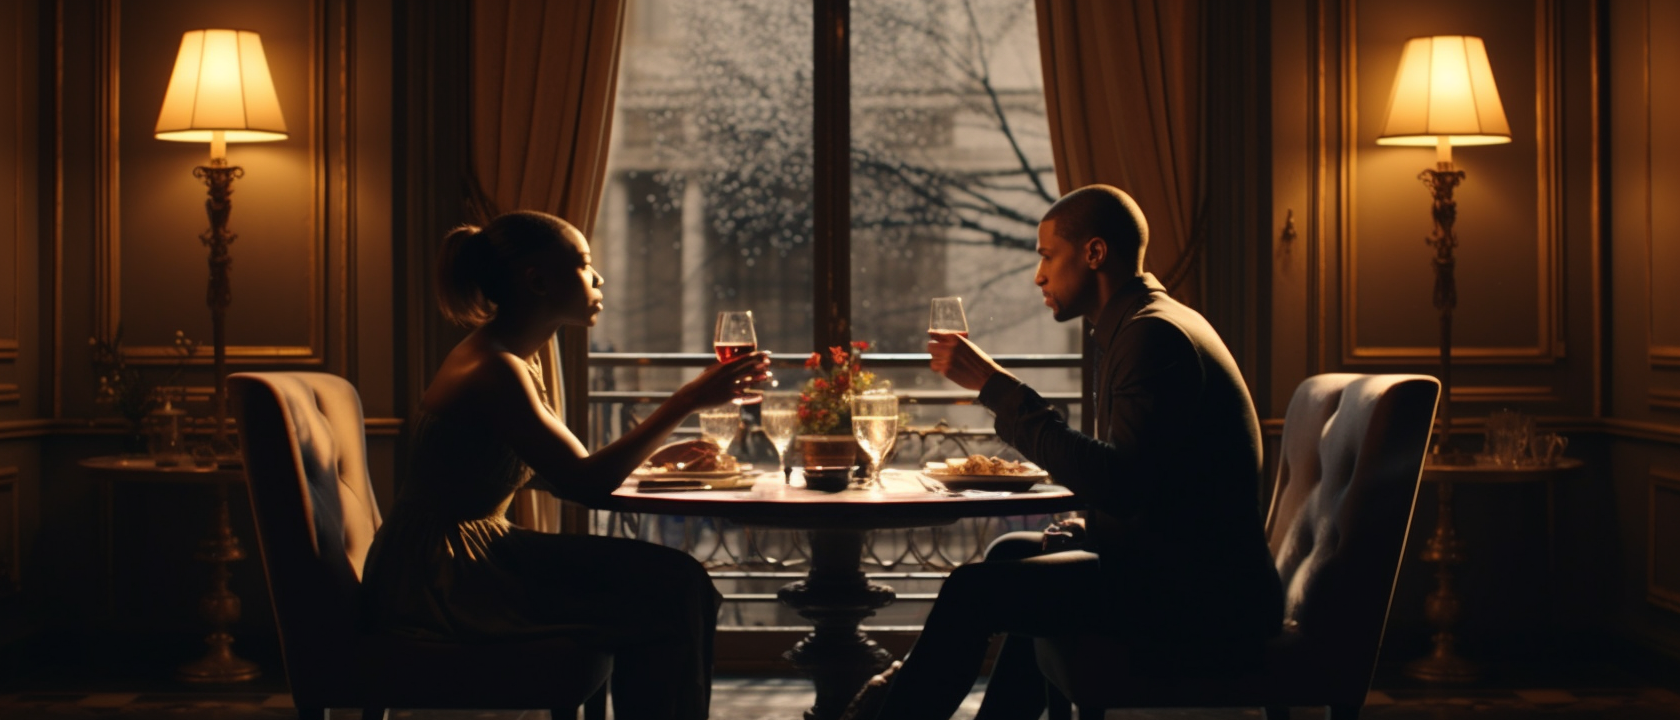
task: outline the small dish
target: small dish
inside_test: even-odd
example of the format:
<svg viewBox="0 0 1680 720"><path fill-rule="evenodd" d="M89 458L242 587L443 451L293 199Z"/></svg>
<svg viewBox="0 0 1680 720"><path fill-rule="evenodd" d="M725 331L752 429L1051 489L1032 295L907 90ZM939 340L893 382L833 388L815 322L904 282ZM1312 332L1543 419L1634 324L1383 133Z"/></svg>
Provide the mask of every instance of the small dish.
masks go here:
<svg viewBox="0 0 1680 720"><path fill-rule="evenodd" d="M850 485L852 470L852 466L826 466L824 467L807 467L803 469L805 485L808 489L826 492L837 492L847 489Z"/></svg>

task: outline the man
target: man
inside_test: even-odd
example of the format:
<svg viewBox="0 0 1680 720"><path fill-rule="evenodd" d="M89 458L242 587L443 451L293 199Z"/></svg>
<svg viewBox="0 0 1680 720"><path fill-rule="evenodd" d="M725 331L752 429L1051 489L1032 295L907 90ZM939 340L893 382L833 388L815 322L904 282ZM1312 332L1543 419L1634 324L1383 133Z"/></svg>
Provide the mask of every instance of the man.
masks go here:
<svg viewBox="0 0 1680 720"><path fill-rule="evenodd" d="M878 713L883 720L949 718L976 680L990 635L1008 632L977 720L1037 719L1045 704L1031 637L1099 633L1119 639L1129 654L1108 662L1129 672L1221 673L1256 659L1265 640L1279 632L1283 613L1281 588L1264 536L1257 502L1262 460L1259 426L1248 391L1227 348L1202 316L1171 298L1143 265L1148 225L1133 199L1113 186L1095 185L1075 190L1050 207L1038 227L1039 266L1034 278L1056 320L1090 319L1095 392L1084 410L1095 415L1097 433L1090 437L1072 428L1050 404L963 336L931 332L931 367L962 387L979 391L980 402L995 413L997 435L1073 491L1087 506L1085 521L1047 534L1014 533L993 543L984 562L958 568L947 580L912 650L879 692L866 688L849 712L862 719ZM1082 549L1060 549L1067 534L1082 535Z"/></svg>

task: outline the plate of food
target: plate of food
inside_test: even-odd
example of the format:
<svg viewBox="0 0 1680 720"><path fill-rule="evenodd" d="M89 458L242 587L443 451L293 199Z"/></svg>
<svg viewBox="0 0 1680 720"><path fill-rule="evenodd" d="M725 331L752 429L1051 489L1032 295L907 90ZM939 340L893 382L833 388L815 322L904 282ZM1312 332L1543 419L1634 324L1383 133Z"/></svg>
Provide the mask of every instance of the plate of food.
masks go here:
<svg viewBox="0 0 1680 720"><path fill-rule="evenodd" d="M677 480L716 480L740 476L753 468L751 464L739 462L737 458L719 451L717 446L705 440L687 440L669 444L658 449L649 458L632 476L644 481Z"/></svg>
<svg viewBox="0 0 1680 720"><path fill-rule="evenodd" d="M1048 480L1049 474L1030 462L1007 460L995 456L971 455L965 458L949 458L944 462L928 462L922 474L952 491L977 490L1008 492L1021 492L1030 490L1032 486Z"/></svg>

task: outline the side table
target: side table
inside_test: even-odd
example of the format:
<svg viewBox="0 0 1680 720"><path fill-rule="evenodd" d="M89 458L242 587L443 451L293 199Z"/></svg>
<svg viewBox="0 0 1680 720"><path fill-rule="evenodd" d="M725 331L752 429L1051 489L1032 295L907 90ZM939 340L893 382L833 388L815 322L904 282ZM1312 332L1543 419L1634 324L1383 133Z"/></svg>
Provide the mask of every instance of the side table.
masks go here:
<svg viewBox="0 0 1680 720"><path fill-rule="evenodd" d="M1547 562L1553 557L1554 481L1574 473L1585 464L1579 459L1561 458L1552 466L1506 466L1483 462L1459 465L1424 463L1421 481L1436 483L1438 507L1435 528L1420 556L1423 561L1436 564L1437 588L1425 599L1425 617L1435 629L1430 654L1406 664L1405 672L1409 677L1432 682L1473 682L1481 677L1481 666L1457 654L1454 629L1461 615L1462 603L1455 589L1453 567L1466 561L1465 545L1457 536L1453 513L1453 487L1461 483L1512 484L1538 482L1546 483Z"/></svg>
<svg viewBox="0 0 1680 720"><path fill-rule="evenodd" d="M212 629L204 642L210 647L202 658L186 663L177 669L176 677L184 682L231 683L253 680L260 675L260 668L254 663L239 657L232 651L233 638L228 629L241 618L241 601L229 588L230 571L227 564L244 559L244 553L230 523L227 485L245 482L243 470L236 465L199 466L190 463L160 467L153 458L145 456L101 456L82 460L79 464L89 469L100 484L101 516L103 525L107 582L113 574L113 485L119 483L151 482L159 483L208 484L214 491L216 507L209 537L201 541L195 559L210 564L210 587L200 602L200 610Z"/></svg>

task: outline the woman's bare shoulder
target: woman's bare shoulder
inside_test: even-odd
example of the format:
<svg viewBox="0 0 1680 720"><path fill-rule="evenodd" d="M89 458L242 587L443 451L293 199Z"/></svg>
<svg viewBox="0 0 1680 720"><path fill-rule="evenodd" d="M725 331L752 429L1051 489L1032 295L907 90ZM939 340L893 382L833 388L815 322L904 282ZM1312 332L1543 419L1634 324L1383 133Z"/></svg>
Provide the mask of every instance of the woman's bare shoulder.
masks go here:
<svg viewBox="0 0 1680 720"><path fill-rule="evenodd" d="M469 338L456 346L445 359L422 397L422 408L430 413L445 415L476 415L523 404L527 393L525 363L514 355L489 344Z"/></svg>

